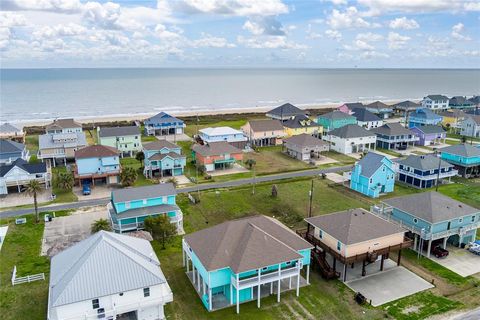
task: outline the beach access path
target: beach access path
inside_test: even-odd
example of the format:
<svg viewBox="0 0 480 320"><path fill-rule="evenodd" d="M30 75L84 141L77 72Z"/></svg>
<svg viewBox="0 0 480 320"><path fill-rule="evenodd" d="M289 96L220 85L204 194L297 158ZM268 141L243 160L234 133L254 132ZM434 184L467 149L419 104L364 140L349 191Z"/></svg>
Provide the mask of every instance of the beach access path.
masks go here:
<svg viewBox="0 0 480 320"><path fill-rule="evenodd" d="M348 165L346 166L334 167L323 169L306 170L270 175L261 176L253 178L240 179L215 183L206 183L184 188L178 188L176 193L187 193L214 189L235 187L257 183L268 182L285 179L306 177L319 175L325 173L341 172L351 170L352 165ZM100 205L106 205L111 198L107 197L105 198L90 200L86 200L63 204L39 207L39 212L75 209ZM21 208L2 211L0 213L0 218L4 218L20 216L34 213L34 208Z"/></svg>

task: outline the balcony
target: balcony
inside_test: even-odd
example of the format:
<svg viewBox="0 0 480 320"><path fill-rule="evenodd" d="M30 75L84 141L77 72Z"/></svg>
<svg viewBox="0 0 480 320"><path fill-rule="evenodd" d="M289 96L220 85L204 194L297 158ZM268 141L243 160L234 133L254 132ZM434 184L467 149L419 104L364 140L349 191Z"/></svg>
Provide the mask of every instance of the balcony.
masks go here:
<svg viewBox="0 0 480 320"><path fill-rule="evenodd" d="M239 290L273 282L280 280L289 278L298 275L300 271L300 264L297 264L292 267L281 269L279 273L277 270L267 273L260 274L260 277L257 275L248 278L242 279L237 282L236 278L232 276L231 278L231 282L235 288L239 289Z"/></svg>
<svg viewBox="0 0 480 320"><path fill-rule="evenodd" d="M437 179L437 173L435 173L427 175L420 175L409 171L401 170L403 169L398 169L398 173L405 174L405 175L420 179L421 180L428 180ZM452 170L448 172L441 172L439 176L440 180L441 179L452 177L457 175L458 174L458 170Z"/></svg>

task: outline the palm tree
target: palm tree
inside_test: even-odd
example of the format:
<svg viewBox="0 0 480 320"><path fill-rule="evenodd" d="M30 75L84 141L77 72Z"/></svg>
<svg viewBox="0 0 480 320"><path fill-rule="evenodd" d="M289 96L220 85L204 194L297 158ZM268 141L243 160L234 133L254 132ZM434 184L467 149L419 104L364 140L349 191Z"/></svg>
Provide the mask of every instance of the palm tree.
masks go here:
<svg viewBox="0 0 480 320"><path fill-rule="evenodd" d="M40 191L41 193L42 188L41 184L36 180L32 180L26 185L26 189L25 191L27 195L32 196L33 196L35 212L35 218L37 224L39 221L38 205L37 200L37 195Z"/></svg>
<svg viewBox="0 0 480 320"><path fill-rule="evenodd" d="M74 183L74 179L73 175L69 172L59 172L57 176L56 183L58 188L65 190L71 190L73 187Z"/></svg>
<svg viewBox="0 0 480 320"><path fill-rule="evenodd" d="M98 232L102 230L107 231L111 231L111 228L109 223L108 220L104 219L100 219L95 221L94 221L91 226L91 232L94 233Z"/></svg>
<svg viewBox="0 0 480 320"><path fill-rule="evenodd" d="M141 151L139 152L135 155L135 159L140 162L141 166L142 169L144 165L144 162L145 156L144 152Z"/></svg>
<svg viewBox="0 0 480 320"><path fill-rule="evenodd" d="M169 178L167 182L171 183L175 186L173 187L176 187L178 186L178 182L176 178L174 177L170 177L172 178Z"/></svg>
<svg viewBox="0 0 480 320"><path fill-rule="evenodd" d="M252 159L247 159L245 162L249 168L251 170L253 166L257 165L256 164L256 160Z"/></svg>
<svg viewBox="0 0 480 320"><path fill-rule="evenodd" d="M120 175L121 184L125 187L131 186L134 185L138 175L135 169L131 167L124 167L121 172Z"/></svg>

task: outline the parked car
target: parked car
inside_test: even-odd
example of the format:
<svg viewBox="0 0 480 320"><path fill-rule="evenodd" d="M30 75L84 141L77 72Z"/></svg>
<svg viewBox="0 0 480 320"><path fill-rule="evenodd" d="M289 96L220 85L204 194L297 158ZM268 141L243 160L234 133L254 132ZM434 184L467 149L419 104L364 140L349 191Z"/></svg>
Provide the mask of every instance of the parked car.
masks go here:
<svg viewBox="0 0 480 320"><path fill-rule="evenodd" d="M83 184L83 188L82 192L84 196L92 194L91 193L90 185L88 184Z"/></svg>
<svg viewBox="0 0 480 320"><path fill-rule="evenodd" d="M479 244L475 242L471 242L469 245L469 246L468 250L473 253L477 255L480 255L480 244Z"/></svg>
<svg viewBox="0 0 480 320"><path fill-rule="evenodd" d="M444 258L448 256L449 254L448 250L444 249L439 245L437 245L431 249L431 253L437 258Z"/></svg>

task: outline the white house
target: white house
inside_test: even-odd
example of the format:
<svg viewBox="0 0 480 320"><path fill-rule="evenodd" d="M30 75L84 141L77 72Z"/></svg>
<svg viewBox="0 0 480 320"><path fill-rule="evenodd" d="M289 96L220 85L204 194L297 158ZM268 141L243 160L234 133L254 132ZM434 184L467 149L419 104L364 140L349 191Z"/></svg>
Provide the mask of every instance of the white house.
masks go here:
<svg viewBox="0 0 480 320"><path fill-rule="evenodd" d="M369 131L364 128L357 125L351 124L336 129L329 132L324 135L323 140L330 142L330 149L340 153L347 154L362 152L367 150L371 150L376 148L376 136L374 132Z"/></svg>
<svg viewBox="0 0 480 320"><path fill-rule="evenodd" d="M352 109L352 115L357 119L357 123L358 125L367 129L375 128L380 127L383 125L383 120L375 114L369 111L364 108L356 108Z"/></svg>
<svg viewBox="0 0 480 320"><path fill-rule="evenodd" d="M32 180L36 180L46 188L50 187L51 179L51 175L45 163L31 164L23 159L19 158L10 164L0 166L0 194L7 194L11 191L21 192L26 185Z"/></svg>
<svg viewBox="0 0 480 320"><path fill-rule="evenodd" d="M472 137L480 137L480 115L468 115L459 125L461 135Z"/></svg>
<svg viewBox="0 0 480 320"><path fill-rule="evenodd" d="M241 149L245 148L247 141L248 140L246 136L242 131L234 129L233 128L224 126L225 127L212 127L206 128L199 130L199 136L204 142L209 143L223 141L225 141L237 148Z"/></svg>
<svg viewBox="0 0 480 320"><path fill-rule="evenodd" d="M82 131L82 125L79 123L70 118L71 119L56 119L51 123L47 125L46 124L45 130L47 134L55 134L62 133L66 134L71 133L81 133Z"/></svg>
<svg viewBox="0 0 480 320"><path fill-rule="evenodd" d="M160 263L150 243L146 240L129 236L103 231L97 233L52 257L51 261L47 320L98 319L142 319L146 320L165 319L164 310L164 305L173 301L173 294L160 267Z"/></svg>
<svg viewBox="0 0 480 320"><path fill-rule="evenodd" d="M422 107L427 108L433 110L447 110L449 107L449 98L443 95L429 95L425 97L424 97L422 101L421 100Z"/></svg>

